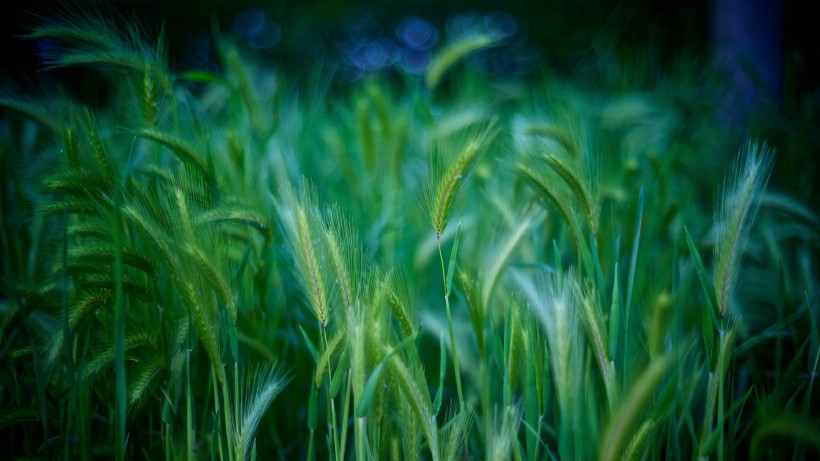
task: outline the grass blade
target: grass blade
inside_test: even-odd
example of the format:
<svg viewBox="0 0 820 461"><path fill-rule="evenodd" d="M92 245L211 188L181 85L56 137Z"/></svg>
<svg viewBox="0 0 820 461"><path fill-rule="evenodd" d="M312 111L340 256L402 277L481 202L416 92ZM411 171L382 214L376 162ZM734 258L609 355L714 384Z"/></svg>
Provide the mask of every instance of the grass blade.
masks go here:
<svg viewBox="0 0 820 461"><path fill-rule="evenodd" d="M299 330L312 357L315 363L319 364L319 358L320 356L317 349L301 325L298 325Z"/></svg>
<svg viewBox="0 0 820 461"><path fill-rule="evenodd" d="M618 348L621 325L620 323L621 305L618 264L616 261L614 268L612 300L609 316L609 328L608 326L609 340L608 349L609 355L613 361L616 361L618 354Z"/></svg>
<svg viewBox="0 0 820 461"><path fill-rule="evenodd" d="M444 384L444 380L446 373L446 350L444 342L444 338L443 333L439 335L440 337L440 357L439 380L439 384L433 405L434 413L437 415L441 406Z"/></svg>
<svg viewBox="0 0 820 461"><path fill-rule="evenodd" d="M715 290L713 285L707 276L703 263L695 244L686 226L684 226L684 230L687 243L696 271L710 311L714 313L717 305L715 298Z"/></svg>
<svg viewBox="0 0 820 461"><path fill-rule="evenodd" d="M638 250L640 241L644 200L644 189L641 187L638 200L633 241L627 285L625 304L624 333L624 357L629 357L632 353L630 347L629 338L631 315L631 305L637 262ZM630 364L624 359L623 378L624 389L629 384L629 372Z"/></svg>

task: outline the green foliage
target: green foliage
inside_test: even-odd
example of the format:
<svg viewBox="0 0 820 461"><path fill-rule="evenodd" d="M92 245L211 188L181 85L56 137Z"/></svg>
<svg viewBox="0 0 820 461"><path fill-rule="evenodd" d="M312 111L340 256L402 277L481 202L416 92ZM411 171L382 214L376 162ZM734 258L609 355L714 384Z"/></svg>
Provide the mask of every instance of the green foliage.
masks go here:
<svg viewBox="0 0 820 461"><path fill-rule="evenodd" d="M440 50L425 78L408 75L401 83L377 77L331 91L320 83L335 77L329 68L310 79L273 72L220 40L221 74L170 72L161 38L155 45L138 25L88 12L60 13L28 35L61 43L45 57L47 67L92 66L113 83L112 102L94 111L60 93L42 99L0 94L0 189L3 280L0 296L0 427L4 441L0 458L270 459L519 459L799 458L817 453L818 402L815 383L820 353L816 268L820 239L817 214L797 198L766 188L774 164L807 161L786 147L747 142L733 164L739 140L715 127L716 90L705 72L684 67L654 82L616 81L605 84L561 77L491 80L472 71L448 72L469 54L499 44L490 36L467 37Z"/></svg>

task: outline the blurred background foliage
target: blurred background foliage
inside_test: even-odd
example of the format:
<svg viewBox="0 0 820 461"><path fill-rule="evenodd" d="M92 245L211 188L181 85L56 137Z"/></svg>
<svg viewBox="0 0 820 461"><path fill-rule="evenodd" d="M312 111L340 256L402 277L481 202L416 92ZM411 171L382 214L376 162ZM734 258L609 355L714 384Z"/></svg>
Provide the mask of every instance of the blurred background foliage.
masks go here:
<svg viewBox="0 0 820 461"><path fill-rule="evenodd" d="M114 0L104 3L121 12L133 13L153 31L165 23L169 44L170 62L182 68L198 64L196 54L201 53L211 35L210 26L217 25L223 32L236 33L261 55L292 71L321 59L332 58L347 42L363 39L401 42L396 28L409 18L422 18L439 33L452 33L460 20L494 21L511 33L513 42L526 44L529 53L537 55L539 63L564 72L576 72L588 64L591 53L609 53L621 59L634 59L635 55L649 54L663 65L681 56L701 56L710 51L715 35L715 16L722 2L700 0L673 4L643 0L607 1L603 0L503 1L363 1L316 0L300 2L244 0L228 2L213 0L192 1ZM820 79L818 40L811 30L811 21L803 2L787 1L777 8L782 16L782 51L798 90L813 90ZM58 2L38 2L7 0L2 4L2 69L19 76L31 75L36 66L36 44L19 41L18 37L32 24L32 14L47 14ZM766 4L779 2L755 1L746 3L752 11ZM81 1L77 5L97 3ZM776 22L777 16L765 19Z"/></svg>
<svg viewBox="0 0 820 461"><path fill-rule="evenodd" d="M225 2L217 0L124 0L58 3L5 0L0 9L0 76L25 90L35 88L43 75L38 56L48 49L49 42L20 39L32 25L55 9L102 4L123 16L137 18L151 36L164 29L171 71L206 70L220 72L214 36L231 38L251 57L285 75L301 78L319 67L333 70L332 85L346 85L371 75L388 76L395 80L425 71L436 48L449 39L475 32L487 32L503 39L503 46L490 48L468 58L473 69L496 78L515 77L518 82L554 75L591 85L606 84L607 91L642 91L668 76L696 79L708 74L711 66L727 62L725 55L735 45L755 55L748 60L730 58L723 85L735 86L742 96L726 97L721 116L738 141L748 137L766 138L776 145L791 141L811 159L820 145L811 133L818 124L817 105L820 98L820 39L813 31L807 2L708 0L673 3L646 0L460 1L363 1L317 0L300 2L244 0ZM110 82L94 70L83 66L45 71L47 81L55 79L68 87L73 97L97 107L103 106L111 94ZM789 186L802 197L818 196L816 167L798 162L779 165L787 177L804 179Z"/></svg>
<svg viewBox="0 0 820 461"><path fill-rule="evenodd" d="M421 17L440 30L454 16L469 13L481 15L498 11L510 15L518 26L517 39L524 39L541 54L541 58L561 69L571 69L590 48L595 37L611 41L622 52L650 45L666 58L675 52L684 50L697 55L706 49L708 34L708 2L699 1L673 6L644 0L615 3L604 1L484 1L478 2L460 1L440 2L427 0L382 2L372 1L347 2L334 0L296 2L243 0L228 2L215 0L193 1L116 0L108 3L117 10L131 12L154 28L164 23L168 26L171 61L183 64L202 34L210 36L209 24L217 22L223 31L230 31L249 17L248 13L254 11L264 14L274 27L276 39L259 47L261 54L273 57L282 65L298 67L330 54L328 50L341 40L345 29L358 29L374 38L391 38L394 27L410 16ZM33 44L20 44L14 36L24 32L32 12L48 13L48 2L29 2L10 0L4 3L3 26L3 67L29 73L34 66Z"/></svg>

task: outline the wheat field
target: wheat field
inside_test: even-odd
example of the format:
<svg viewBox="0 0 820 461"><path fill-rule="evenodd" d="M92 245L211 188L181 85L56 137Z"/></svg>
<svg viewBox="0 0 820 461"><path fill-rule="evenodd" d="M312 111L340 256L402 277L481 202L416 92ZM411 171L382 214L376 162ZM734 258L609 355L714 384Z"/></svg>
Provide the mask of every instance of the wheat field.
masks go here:
<svg viewBox="0 0 820 461"><path fill-rule="evenodd" d="M818 139L810 111L782 115L786 128L770 140L765 129L730 136L717 113L720 77L698 65L681 65L652 77L642 76L640 63L618 63L606 82L549 73L546 66L528 78L486 76L468 65L470 56L507 45L495 35L476 33L437 44L429 67L422 75L380 75L337 86L333 66L305 69L303 76L276 69L227 38L216 42L220 70L178 71L169 65L163 33L149 33L136 19L91 12L65 12L37 23L26 38L59 43L41 55L44 68L88 67L112 83L109 101L92 107L54 83L34 90L0 87L0 146L2 265L0 297L0 459L306 459L310 460L801 459L820 456L820 405L815 384L820 358L820 306L817 271L820 220L811 202L791 190Z"/></svg>

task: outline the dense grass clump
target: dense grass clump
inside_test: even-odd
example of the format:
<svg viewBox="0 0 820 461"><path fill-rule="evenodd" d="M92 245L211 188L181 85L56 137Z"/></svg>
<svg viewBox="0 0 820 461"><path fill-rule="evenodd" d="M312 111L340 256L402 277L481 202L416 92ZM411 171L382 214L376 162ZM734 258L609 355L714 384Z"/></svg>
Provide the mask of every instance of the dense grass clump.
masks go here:
<svg viewBox="0 0 820 461"><path fill-rule="evenodd" d="M808 161L785 133L781 145L743 139L720 127L716 76L684 66L652 80L625 66L603 81L557 77L545 69L538 79L487 78L463 66L464 56L501 43L484 34L443 45L426 76L375 76L351 85L335 84L333 69L316 67L299 76L273 72L225 40L218 43L221 73L171 71L162 42L131 23L83 13L62 15L33 29L28 38L53 41L45 67L89 66L112 82L111 101L93 109L52 88L37 97L6 89L0 96L2 287L0 294L0 458L7 459L512 459L734 459L820 456L816 378L820 361L817 264L820 220L812 208L778 187L778 166ZM780 178L779 184L799 183L806 178Z"/></svg>

